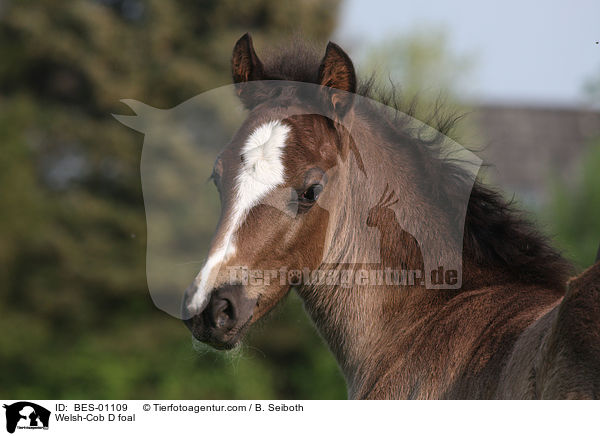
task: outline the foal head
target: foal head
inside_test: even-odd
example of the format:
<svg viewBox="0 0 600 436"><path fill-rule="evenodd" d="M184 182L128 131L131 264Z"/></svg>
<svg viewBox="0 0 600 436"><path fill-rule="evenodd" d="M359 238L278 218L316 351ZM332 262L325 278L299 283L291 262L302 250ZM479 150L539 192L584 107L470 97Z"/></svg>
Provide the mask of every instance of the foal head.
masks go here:
<svg viewBox="0 0 600 436"><path fill-rule="evenodd" d="M268 71L255 53L250 36L246 35L235 44L232 61L232 73L239 97L249 111L248 117L215 162L212 178L220 194L221 204L221 217L211 244L207 261L186 294L184 309L186 323L196 338L219 348L230 348L236 344L250 325L266 313L296 284L300 284L301 277L289 277L289 272L317 268L322 261L330 209L335 206L336 164L348 154L349 145L338 122L348 115L356 85L355 73L351 60L338 46L330 43L318 68L295 73L295 78L288 77L280 71ZM304 80L322 86L316 107L308 108L301 98L302 90L287 86L278 86L276 81L297 79L302 73Z"/></svg>

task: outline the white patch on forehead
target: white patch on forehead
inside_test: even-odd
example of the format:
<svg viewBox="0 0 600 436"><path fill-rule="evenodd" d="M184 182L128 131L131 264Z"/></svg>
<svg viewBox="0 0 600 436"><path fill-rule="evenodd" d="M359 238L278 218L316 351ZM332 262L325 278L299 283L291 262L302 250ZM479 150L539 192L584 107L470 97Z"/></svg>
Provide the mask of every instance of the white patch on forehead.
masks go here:
<svg viewBox="0 0 600 436"><path fill-rule="evenodd" d="M241 163L239 172L236 178L235 195L232 209L225 221L226 231L218 248L214 249L196 279L196 288L187 310L195 314L202 310L207 301L220 266L234 255L236 250L234 237L249 211L255 206L271 191L284 182L285 169L282 160L282 156L290 128L278 120L265 123L255 129L245 142L241 150Z"/></svg>
<svg viewBox="0 0 600 436"><path fill-rule="evenodd" d="M290 128L279 121L272 121L258 127L248 138L241 150L242 164L237 179L237 200L235 206L239 220L269 192L284 181L284 166L281 158Z"/></svg>

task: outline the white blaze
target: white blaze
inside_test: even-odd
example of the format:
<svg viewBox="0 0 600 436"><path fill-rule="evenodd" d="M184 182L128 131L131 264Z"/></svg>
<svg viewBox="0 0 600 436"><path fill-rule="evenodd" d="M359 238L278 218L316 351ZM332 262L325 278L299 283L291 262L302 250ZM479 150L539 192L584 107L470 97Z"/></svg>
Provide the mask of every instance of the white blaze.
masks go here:
<svg viewBox="0 0 600 436"><path fill-rule="evenodd" d="M282 160L282 155L290 129L278 120L265 123L255 129L245 142L241 150L242 162L239 173L236 178L234 203L228 218L224 220L226 228L222 241L209 257L194 281L195 290L188 306L188 310L193 314L199 313L207 302L220 266L236 253L235 234L246 217L247 213L255 206L271 191L284 182L284 166Z"/></svg>

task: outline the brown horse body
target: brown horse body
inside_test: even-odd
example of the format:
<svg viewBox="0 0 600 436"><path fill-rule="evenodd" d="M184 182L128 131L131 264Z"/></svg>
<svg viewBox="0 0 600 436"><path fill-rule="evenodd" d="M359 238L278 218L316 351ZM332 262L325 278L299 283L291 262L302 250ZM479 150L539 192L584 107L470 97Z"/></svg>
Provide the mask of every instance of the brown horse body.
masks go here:
<svg viewBox="0 0 600 436"><path fill-rule="evenodd" d="M525 399L548 398L597 398L600 386L600 352L597 320L600 315L600 265L571 283L571 290L564 301L556 292L533 286L524 286L518 283L483 287L450 295L445 291L424 291L421 297L414 295L401 305L402 313L388 318L379 313L386 306L382 301L369 303L374 309L350 313L346 310L333 317L329 311L336 307L369 307L362 301L349 301L346 293L335 295L335 291L316 303L312 297L301 293L311 316L340 363L348 381L350 397L366 399L485 399L502 398ZM366 330L354 334L362 336L361 347L352 340L350 331L358 325ZM348 338L340 336L340 332L346 332Z"/></svg>
<svg viewBox="0 0 600 436"><path fill-rule="evenodd" d="M462 284L459 289L429 289L423 284L361 284L293 283L313 321L334 354L346 378L350 397L363 399L504 398L596 398L600 396L600 265L596 265L566 285L571 266L555 252L527 221L520 218L500 196L475 181L463 222L455 223L457 214L435 205L440 197L451 203L467 178L458 168L435 155L435 148L424 145L388 120L355 107L345 94L326 94L332 113L330 120L320 115L286 115L285 111L296 104L293 96L276 94L248 95L241 86L238 93L251 115L215 164L215 177L224 207L207 264L188 292L186 305L187 323L196 338L222 349L236 345L248 327L271 309L293 286L277 282L250 284L233 281L225 269L242 264L253 269L272 270L282 268L335 271L349 265L351 270L367 269L422 270L424 262L418 240L406 229L413 223L435 244L445 244L438 229L464 225L462 245ZM330 43L323 59L297 47L262 64L247 34L236 44L232 65L235 83L265 80L282 80L313 83L344 92L370 96L370 87L357 88L352 62L340 48ZM239 212L242 172L269 165L284 168L271 174L274 187L297 193L297 215L291 216L253 199L244 213ZM396 188L383 190L357 175L376 167L378 178L394 181ZM354 230L364 224L380 233L379 245ZM266 162L253 162L257 131L266 138L258 141ZM381 262L373 266L364 254L378 250ZM376 204L360 214L358 205L367 201ZM431 171L436 172L436 183L426 181ZM352 118L343 129L338 120ZM264 120L282 120L269 124Z"/></svg>

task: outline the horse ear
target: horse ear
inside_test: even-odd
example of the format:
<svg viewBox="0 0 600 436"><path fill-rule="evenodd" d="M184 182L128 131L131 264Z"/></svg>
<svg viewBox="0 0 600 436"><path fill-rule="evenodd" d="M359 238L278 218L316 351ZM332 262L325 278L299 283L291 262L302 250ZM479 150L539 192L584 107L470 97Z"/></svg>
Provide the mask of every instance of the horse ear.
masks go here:
<svg viewBox="0 0 600 436"><path fill-rule="evenodd" d="M248 82L253 81L261 81L264 77L264 68L254 49L252 39L248 32L237 41L234 47L231 64L233 81L236 86L236 91L239 97L246 107L250 109L256 105L258 101L260 92L258 86L244 85Z"/></svg>
<svg viewBox="0 0 600 436"><path fill-rule="evenodd" d="M321 62L319 70L319 83L324 86L340 90L345 92L333 92L329 94L330 103L335 112L343 116L351 106L353 98L352 94L356 92L356 76L353 64L348 55L335 43L329 42L326 49L325 55Z"/></svg>
<svg viewBox="0 0 600 436"><path fill-rule="evenodd" d="M240 83L250 81L260 80L263 78L264 72L262 63L256 54L253 45L252 39L248 32L237 41L234 47L231 64L232 70L232 75L234 83Z"/></svg>

